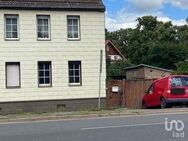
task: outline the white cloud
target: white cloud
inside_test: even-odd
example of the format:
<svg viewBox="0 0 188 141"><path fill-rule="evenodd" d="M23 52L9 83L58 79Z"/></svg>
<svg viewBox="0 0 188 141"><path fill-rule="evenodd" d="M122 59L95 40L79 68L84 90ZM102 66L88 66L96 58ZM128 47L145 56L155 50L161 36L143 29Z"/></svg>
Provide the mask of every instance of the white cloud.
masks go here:
<svg viewBox="0 0 188 141"><path fill-rule="evenodd" d="M175 25L182 25L186 24L186 23L185 19L181 19L177 20L172 19L165 15L162 11L164 4L169 4L175 7L177 7L181 9L188 9L188 0L123 0L127 3L128 7L131 7L131 12L127 10L128 9L127 7L118 12L114 15L112 16L107 13L106 14L106 28L111 31L113 31L122 28L135 28L137 23L136 20L139 16L140 17L147 15L157 16L159 21L167 22L168 21L173 21L171 22ZM111 1L117 1L115 0L108 0Z"/></svg>
<svg viewBox="0 0 188 141"><path fill-rule="evenodd" d="M188 0L141 0L143 1L139 0L124 0L133 6L136 7L134 8L140 12L143 12L156 10L160 9L163 5L164 4L170 4L181 9L188 9Z"/></svg>
<svg viewBox="0 0 188 141"><path fill-rule="evenodd" d="M134 6L135 6L136 10L140 11L138 12L143 12L156 10L160 8L164 2L164 0L141 0L143 1L139 0L125 0L128 2Z"/></svg>
<svg viewBox="0 0 188 141"><path fill-rule="evenodd" d="M171 22L175 25L182 25L186 24L186 23L185 19L175 20L171 19L163 14L161 11L150 12L146 13L131 13L129 12L124 9L119 12L113 17L108 15L108 13L106 13L106 28L111 31L114 31L121 28L135 28L137 23L136 20L139 16L140 17L147 15L157 16L159 21L167 22L168 21L173 21Z"/></svg>
<svg viewBox="0 0 188 141"><path fill-rule="evenodd" d="M167 2L172 4L174 6L178 7L182 9L188 9L188 0L168 0Z"/></svg>

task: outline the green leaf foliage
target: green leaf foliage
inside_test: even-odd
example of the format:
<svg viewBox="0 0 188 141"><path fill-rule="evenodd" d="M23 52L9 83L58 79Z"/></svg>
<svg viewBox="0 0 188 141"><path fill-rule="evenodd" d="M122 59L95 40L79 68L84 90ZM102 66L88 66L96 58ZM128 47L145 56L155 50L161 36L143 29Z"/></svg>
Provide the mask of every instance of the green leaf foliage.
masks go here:
<svg viewBox="0 0 188 141"><path fill-rule="evenodd" d="M177 64L177 69L173 72L176 74L181 74L188 75L188 60L180 62Z"/></svg>
<svg viewBox="0 0 188 141"><path fill-rule="evenodd" d="M163 68L176 70L183 65L187 67L185 63L181 64L183 62L188 58L188 25L179 26L175 26L170 22L162 22L157 20L157 17L149 16L144 16L136 19L137 25L135 29L122 29L112 32L106 31L106 39L109 39L113 41L115 45L119 48L123 55L127 57L130 63L135 64L140 64L142 63L154 66ZM114 65L113 67L119 67ZM180 63L181 65L176 65ZM115 68L112 69L115 70Z"/></svg>
<svg viewBox="0 0 188 141"><path fill-rule="evenodd" d="M125 68L130 66L132 65L129 60L120 60L115 62L111 62L109 58L107 60L107 79L115 79L121 77L121 78L125 77Z"/></svg>

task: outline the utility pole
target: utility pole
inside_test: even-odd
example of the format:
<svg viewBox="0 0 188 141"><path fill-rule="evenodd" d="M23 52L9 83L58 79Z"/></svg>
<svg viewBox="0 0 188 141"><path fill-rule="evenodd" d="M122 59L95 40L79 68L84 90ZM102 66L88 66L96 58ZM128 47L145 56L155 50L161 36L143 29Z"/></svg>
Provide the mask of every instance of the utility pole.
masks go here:
<svg viewBox="0 0 188 141"><path fill-rule="evenodd" d="M100 50L100 64L99 77L99 92L98 105L98 110L102 109L101 108L101 80L102 70L102 66L103 54L103 50Z"/></svg>

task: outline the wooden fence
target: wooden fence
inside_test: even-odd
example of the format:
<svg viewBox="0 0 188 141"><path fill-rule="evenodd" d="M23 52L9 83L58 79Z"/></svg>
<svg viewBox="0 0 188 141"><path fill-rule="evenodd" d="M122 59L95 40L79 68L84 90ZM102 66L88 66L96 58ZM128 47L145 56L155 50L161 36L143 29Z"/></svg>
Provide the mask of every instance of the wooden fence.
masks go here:
<svg viewBox="0 0 188 141"><path fill-rule="evenodd" d="M145 90L149 88L149 87L153 82L155 80L148 79L150 80L125 80L123 83L123 80L111 80L107 81L107 107L125 106L125 107L134 109L138 109L142 107L142 101L144 93ZM114 90L117 90L117 86L118 88L118 92L116 91L112 92L114 87Z"/></svg>

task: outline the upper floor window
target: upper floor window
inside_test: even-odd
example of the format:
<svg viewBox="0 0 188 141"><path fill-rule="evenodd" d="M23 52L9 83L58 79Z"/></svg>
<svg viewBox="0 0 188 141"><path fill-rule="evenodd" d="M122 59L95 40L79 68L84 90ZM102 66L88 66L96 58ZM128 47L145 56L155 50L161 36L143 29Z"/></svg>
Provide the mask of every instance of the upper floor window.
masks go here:
<svg viewBox="0 0 188 141"><path fill-rule="evenodd" d="M68 35L68 39L72 40L76 40L80 39L80 17L78 16L69 16L67 17L67 21Z"/></svg>
<svg viewBox="0 0 188 141"><path fill-rule="evenodd" d="M39 41L40 40L46 40L50 39L50 16L45 16L39 15L41 16L37 16L37 27L38 31L37 32Z"/></svg>
<svg viewBox="0 0 188 141"><path fill-rule="evenodd" d="M10 40L14 40L19 39L19 27L18 20L18 18L19 20L18 15L5 15L5 39Z"/></svg>

